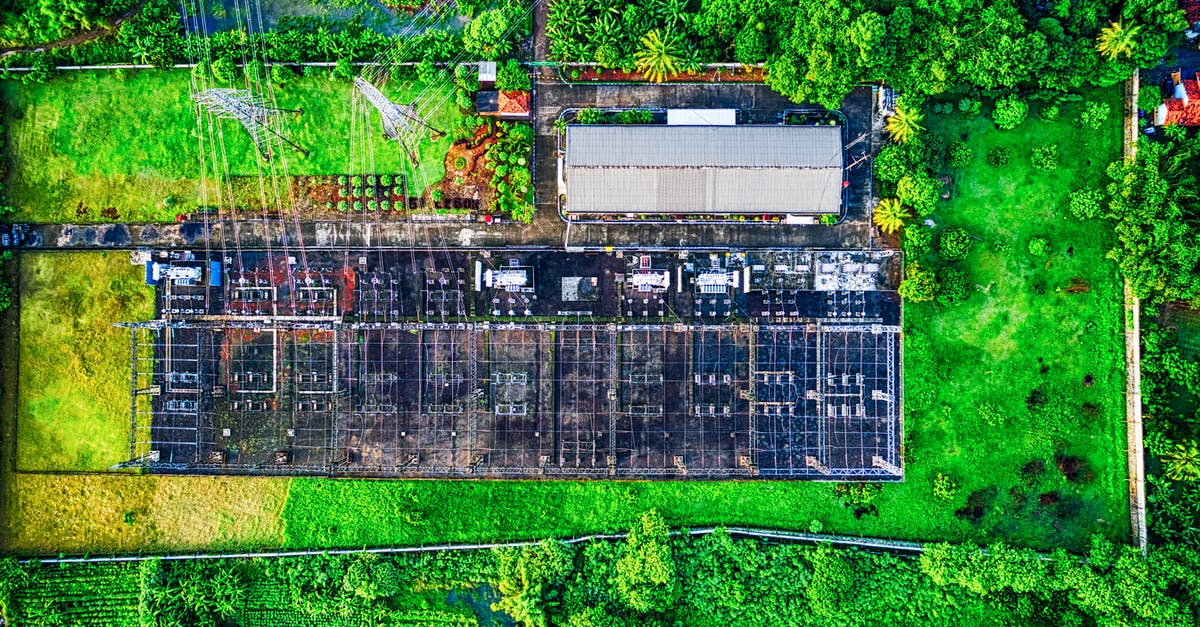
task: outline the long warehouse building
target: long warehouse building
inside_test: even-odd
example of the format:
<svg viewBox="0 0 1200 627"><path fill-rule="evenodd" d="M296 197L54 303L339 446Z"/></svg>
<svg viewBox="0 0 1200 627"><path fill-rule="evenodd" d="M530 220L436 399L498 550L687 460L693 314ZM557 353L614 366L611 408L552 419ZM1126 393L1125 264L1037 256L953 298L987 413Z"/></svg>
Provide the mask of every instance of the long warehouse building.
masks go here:
<svg viewBox="0 0 1200 627"><path fill-rule="evenodd" d="M567 213L575 214L738 215L785 215L812 216L840 213L844 175L842 126L741 125L733 126L607 125L568 125L563 170Z"/></svg>

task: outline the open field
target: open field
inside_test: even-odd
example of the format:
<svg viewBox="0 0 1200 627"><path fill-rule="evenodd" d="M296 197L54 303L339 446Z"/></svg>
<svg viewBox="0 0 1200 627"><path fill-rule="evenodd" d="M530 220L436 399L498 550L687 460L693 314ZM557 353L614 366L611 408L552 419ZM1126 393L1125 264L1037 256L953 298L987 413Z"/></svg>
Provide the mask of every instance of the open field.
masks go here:
<svg viewBox="0 0 1200 627"><path fill-rule="evenodd" d="M144 284L142 267L130 265L128 252L105 253L46 253L21 256L21 304L17 468L21 470L102 470L129 457L129 331L111 325L122 320L150 319L153 315L153 290Z"/></svg>
<svg viewBox="0 0 1200 627"><path fill-rule="evenodd" d="M10 476L6 550L37 554L101 552L174 551L197 549L231 550L279 546L281 536L279 513L287 494L288 480L235 477L176 477L121 475L67 475L19 473Z"/></svg>
<svg viewBox="0 0 1200 627"><path fill-rule="evenodd" d="M274 87L279 108L303 110L303 114L285 114L291 139L310 151L309 157L288 150L269 163L260 159L249 137L235 120L224 120L211 127L205 122L205 140L200 140L200 121L190 97L192 86L189 72L149 70L128 73L124 79L115 73L75 72L42 85L5 81L0 87L0 98L6 103L5 124L9 129L12 169L6 182L10 202L18 208L13 220L73 222L116 221L167 221L202 204L218 205L213 171L237 176L342 174L354 172L407 173L416 187L435 184L444 174L443 158L452 140L450 136L421 142L419 167L414 168L397 144L383 137L378 113L348 83L332 80L327 72ZM383 88L384 93L398 102L409 103L422 96L430 109L426 114L434 126L447 131L459 114L445 84L429 87L412 80L398 89ZM202 203L201 172L209 171L207 203Z"/></svg>

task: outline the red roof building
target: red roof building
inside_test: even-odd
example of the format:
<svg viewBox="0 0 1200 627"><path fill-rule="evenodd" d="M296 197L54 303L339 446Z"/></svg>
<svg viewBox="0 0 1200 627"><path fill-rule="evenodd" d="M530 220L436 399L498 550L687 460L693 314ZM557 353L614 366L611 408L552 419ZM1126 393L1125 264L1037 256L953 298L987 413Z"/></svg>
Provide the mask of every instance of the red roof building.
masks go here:
<svg viewBox="0 0 1200 627"><path fill-rule="evenodd" d="M1164 98L1155 115L1155 125L1162 126L1176 124L1183 126L1200 126L1200 81L1195 77L1183 79L1180 70L1172 74L1172 97Z"/></svg>
<svg viewBox="0 0 1200 627"><path fill-rule="evenodd" d="M476 108L478 115L491 116L507 119L527 119L531 116L530 93L525 91L496 91L482 90L476 93Z"/></svg>

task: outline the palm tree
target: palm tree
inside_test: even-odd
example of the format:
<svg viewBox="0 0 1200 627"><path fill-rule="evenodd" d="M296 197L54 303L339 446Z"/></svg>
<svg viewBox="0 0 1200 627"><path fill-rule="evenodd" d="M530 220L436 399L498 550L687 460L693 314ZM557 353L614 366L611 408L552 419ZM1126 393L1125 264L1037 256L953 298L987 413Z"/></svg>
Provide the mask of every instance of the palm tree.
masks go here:
<svg viewBox="0 0 1200 627"><path fill-rule="evenodd" d="M907 208L903 206L899 200L895 198L887 198L880 201L874 210L873 219L874 223L881 228L884 233L891 234L897 232L903 225L903 221L911 216Z"/></svg>
<svg viewBox="0 0 1200 627"><path fill-rule="evenodd" d="M1113 60L1120 56L1130 57L1136 45L1134 39L1142 27L1131 23L1127 25L1124 21L1117 21L1102 29L1098 37L1097 49L1106 59Z"/></svg>
<svg viewBox="0 0 1200 627"><path fill-rule="evenodd" d="M648 80L659 83L679 73L680 58L679 53L680 46L677 38L672 37L669 30L665 36L659 29L654 29L641 38L639 50L635 54L635 61L637 69L643 73Z"/></svg>
<svg viewBox="0 0 1200 627"><path fill-rule="evenodd" d="M1193 481L1200 478L1200 452L1194 440L1182 443L1176 443L1173 448L1164 454L1162 460L1166 469L1166 475L1169 479L1177 481Z"/></svg>
<svg viewBox="0 0 1200 627"><path fill-rule="evenodd" d="M919 110L913 110L898 106L895 113L887 119L886 129L892 139L899 143L907 142L924 129L919 124L923 117Z"/></svg>

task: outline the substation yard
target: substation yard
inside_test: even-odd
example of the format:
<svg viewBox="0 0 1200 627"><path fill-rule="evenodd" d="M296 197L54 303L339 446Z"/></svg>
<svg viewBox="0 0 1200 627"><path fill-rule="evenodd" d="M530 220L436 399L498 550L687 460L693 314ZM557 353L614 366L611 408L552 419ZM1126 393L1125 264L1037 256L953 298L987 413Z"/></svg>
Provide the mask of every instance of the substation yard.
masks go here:
<svg viewBox="0 0 1200 627"><path fill-rule="evenodd" d="M147 280L156 284L157 318L132 325L134 364L130 464L159 472L447 477L901 479L901 429L899 255L885 251L716 251L588 253L498 250L349 251L294 254L246 253L236 256L157 252L146 260Z"/></svg>

